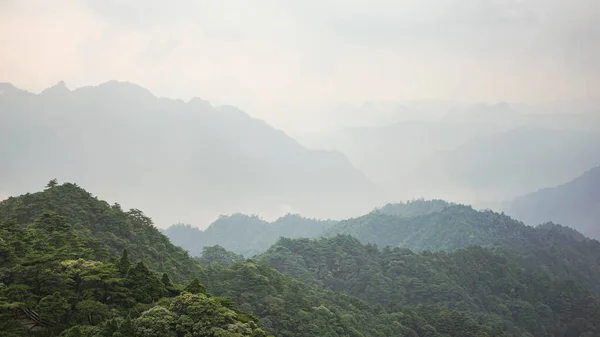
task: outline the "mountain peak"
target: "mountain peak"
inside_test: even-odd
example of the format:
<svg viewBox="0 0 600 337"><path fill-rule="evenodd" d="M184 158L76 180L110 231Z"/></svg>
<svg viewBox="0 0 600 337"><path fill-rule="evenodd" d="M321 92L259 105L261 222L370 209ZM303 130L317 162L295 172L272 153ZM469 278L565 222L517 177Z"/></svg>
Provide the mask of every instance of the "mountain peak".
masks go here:
<svg viewBox="0 0 600 337"><path fill-rule="evenodd" d="M93 88L110 95L116 97L122 97L133 100L143 100L147 99L149 100L157 98L149 90L137 84L125 81L110 80L112 81L105 82Z"/></svg>
<svg viewBox="0 0 600 337"><path fill-rule="evenodd" d="M193 109L202 110L202 111L207 110L214 110L214 108L210 102L202 99L198 97L193 97L193 98L189 100L187 104Z"/></svg>
<svg viewBox="0 0 600 337"><path fill-rule="evenodd" d="M72 92L67 88L65 81L59 81L57 84L42 91L40 95L46 96L49 95L59 95Z"/></svg>

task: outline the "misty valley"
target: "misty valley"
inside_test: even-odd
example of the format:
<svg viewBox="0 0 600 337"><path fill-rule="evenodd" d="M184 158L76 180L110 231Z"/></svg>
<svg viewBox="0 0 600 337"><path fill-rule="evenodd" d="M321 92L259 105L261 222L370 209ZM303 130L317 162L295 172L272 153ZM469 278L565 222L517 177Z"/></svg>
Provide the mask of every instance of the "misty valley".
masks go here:
<svg viewBox="0 0 600 337"><path fill-rule="evenodd" d="M114 81L70 90L63 81L37 94L0 82L0 200L0 334L4 337L97 337L374 336L441 337L544 336L600 337L600 112L567 105L578 113L565 113L563 104L543 114L517 104L463 105L446 102L402 102L389 108L384 124L292 136L232 106L217 106L198 98L185 101L158 97L137 84ZM356 113L376 114L381 105L363 105ZM409 111L416 120L398 122L392 116ZM434 110L439 116L417 119Z"/></svg>

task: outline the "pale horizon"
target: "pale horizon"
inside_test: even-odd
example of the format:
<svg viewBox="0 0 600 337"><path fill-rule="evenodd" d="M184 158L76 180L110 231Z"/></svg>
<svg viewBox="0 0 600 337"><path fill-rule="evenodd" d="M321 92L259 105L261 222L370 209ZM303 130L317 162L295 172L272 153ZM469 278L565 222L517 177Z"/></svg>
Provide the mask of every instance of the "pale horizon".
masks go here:
<svg viewBox="0 0 600 337"><path fill-rule="evenodd" d="M469 103L520 102L526 104L576 99L598 100L600 96L600 49L597 24L600 5L592 0L567 3L558 0L490 1L474 2L455 0L440 4L433 0L395 2L339 1L288 3L273 1L244 2L232 1L212 2L180 1L167 4L160 1L101 2L68 0L56 2L3 0L0 4L0 41L4 51L0 57L0 79L36 93L63 80L71 89L116 80L139 84L159 96L186 100L198 96L216 105L231 104L286 131L318 129L319 119L332 107L345 103L356 105L370 101L396 101L438 99Z"/></svg>

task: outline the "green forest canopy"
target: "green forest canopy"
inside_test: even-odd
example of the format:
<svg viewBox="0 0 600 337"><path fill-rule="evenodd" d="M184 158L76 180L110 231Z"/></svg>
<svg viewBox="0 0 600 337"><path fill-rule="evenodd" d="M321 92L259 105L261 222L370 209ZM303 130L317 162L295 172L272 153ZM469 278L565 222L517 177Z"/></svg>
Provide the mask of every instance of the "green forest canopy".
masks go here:
<svg viewBox="0 0 600 337"><path fill-rule="evenodd" d="M73 184L56 184L41 192L10 198L0 203L0 328L8 336L182 336L358 336L598 336L600 332L600 305L596 296L585 284L569 281L560 272L560 265L547 265L544 273L530 266L557 262L538 246L527 251L524 258L520 250L511 255L507 249L470 247L451 252L416 252L403 248L379 248L344 234L318 240L282 239L265 253L249 261L220 247L207 247L201 259L191 258L156 229L149 218L137 209L125 212L117 205L109 205ZM572 270L589 268L587 257L573 242L590 243L556 226L546 226L543 233L567 247L574 247ZM24 331L35 322L35 328Z"/></svg>

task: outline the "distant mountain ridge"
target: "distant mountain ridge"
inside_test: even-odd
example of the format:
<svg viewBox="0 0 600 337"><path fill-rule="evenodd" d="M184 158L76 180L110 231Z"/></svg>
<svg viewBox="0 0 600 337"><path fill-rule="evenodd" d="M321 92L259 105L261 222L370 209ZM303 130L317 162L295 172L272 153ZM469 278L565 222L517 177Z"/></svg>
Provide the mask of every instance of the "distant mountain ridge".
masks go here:
<svg viewBox="0 0 600 337"><path fill-rule="evenodd" d="M351 236L363 244L375 245L381 248L387 247L409 249L417 252L426 251L442 251L449 252L474 246L485 247L527 268L541 268L539 272L548 273L567 279L576 279L582 284L600 294L600 287L595 280L600 276L599 258L600 254L600 242L588 238L571 228L549 222L541 224L536 227L528 226L504 214L488 210L478 211L469 206L450 203L440 200L416 200L405 203L390 204L359 217L329 223L320 231L321 224L305 226L309 220L300 218L292 225L297 230L291 238L325 239L340 236ZM205 233L195 228L176 226L164 232L175 242L189 250L194 255L200 255L204 246L219 245L238 254L244 254L248 257L264 252L282 237L286 237L284 230L275 235L269 230L275 226L255 217L236 215L213 223ZM182 238L187 238L186 242L177 242Z"/></svg>
<svg viewBox="0 0 600 337"><path fill-rule="evenodd" d="M326 229L334 225L337 221L309 219L293 214L289 214L272 222L268 222L256 216L251 216L240 214L235 214L228 216L222 216L203 231L189 225L180 224L172 226L163 231L174 243L189 250L192 255L200 255L205 247L219 245L230 251L250 257L263 252L281 237L293 238L308 237L315 237L319 235Z"/></svg>
<svg viewBox="0 0 600 337"><path fill-rule="evenodd" d="M156 210L155 219L159 225L179 222L207 223L217 215L235 212L253 212L273 218L292 211L319 217L347 217L372 208L371 201L377 198L377 188L339 152L309 150L282 132L232 106L215 107L198 97L187 102L154 96L149 90L132 83L112 81L98 85L70 90L61 82L37 95L19 89L7 83L0 84L0 150L4 155L3 161L9 165L0 165L0 174L4 179L1 193L9 195L24 193L54 177L60 180L77 181L111 199L119 200L125 205L138 205L142 208ZM150 189L160 192L156 194L144 193Z"/></svg>
<svg viewBox="0 0 600 337"><path fill-rule="evenodd" d="M551 188L546 188L514 199L506 203L504 207L507 213L521 219L528 224L541 223L547 221L552 221L567 225L593 238L600 239L600 166L587 171L578 177L564 184Z"/></svg>
<svg viewBox="0 0 600 337"><path fill-rule="evenodd" d="M485 207L499 200L505 200L543 187L557 184L598 163L600 159L600 115L588 109L579 110L575 109L567 113L550 105L529 109L523 105L502 102L495 104L451 105L437 107L434 111L445 111L441 118L419 118L417 113L410 119L371 126L367 123L354 127L348 127L334 131L301 136L300 140L311 147L338 150L346 154L352 163L373 181L381 185L395 200L419 197L445 199Z"/></svg>

